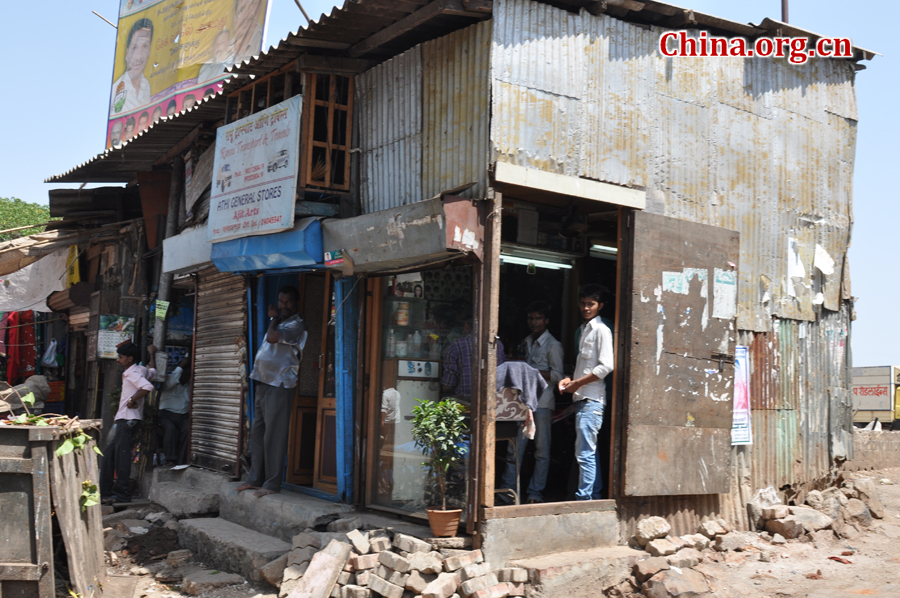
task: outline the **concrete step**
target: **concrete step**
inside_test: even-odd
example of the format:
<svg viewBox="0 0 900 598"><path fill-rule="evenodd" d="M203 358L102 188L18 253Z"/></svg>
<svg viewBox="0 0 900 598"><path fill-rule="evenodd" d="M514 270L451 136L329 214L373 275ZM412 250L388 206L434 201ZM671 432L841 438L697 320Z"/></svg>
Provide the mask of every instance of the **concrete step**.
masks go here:
<svg viewBox="0 0 900 598"><path fill-rule="evenodd" d="M579 551L561 552L542 556L511 561L508 566L528 569L531 588L528 594L529 598L546 598L562 596L569 598L592 598L603 595L603 591L627 579L635 563L647 557L647 553L622 546L612 546Z"/></svg>
<svg viewBox="0 0 900 598"><path fill-rule="evenodd" d="M219 498L222 484L231 479L226 475L196 467L177 469L169 467L155 467L152 472L152 481L147 494L151 501L160 505L179 518L186 518L219 513Z"/></svg>
<svg viewBox="0 0 900 598"><path fill-rule="evenodd" d="M237 492L233 491L241 484L237 482L229 482L221 485L219 500L219 513L222 518L250 529L290 542L294 536L305 529L333 519L335 515L342 517L355 510L353 506L330 501L298 493L285 491L256 498L252 490Z"/></svg>
<svg viewBox="0 0 900 598"><path fill-rule="evenodd" d="M176 482L159 482L152 485L150 489L150 501L163 507L178 518L186 518L219 513L219 492L209 493L202 490L189 487Z"/></svg>
<svg viewBox="0 0 900 598"><path fill-rule="evenodd" d="M280 539L265 535L221 518L201 518L180 520L178 535L181 546L192 551L197 559L209 566L220 570L239 574L252 581L264 581L258 569L291 549L291 544Z"/></svg>

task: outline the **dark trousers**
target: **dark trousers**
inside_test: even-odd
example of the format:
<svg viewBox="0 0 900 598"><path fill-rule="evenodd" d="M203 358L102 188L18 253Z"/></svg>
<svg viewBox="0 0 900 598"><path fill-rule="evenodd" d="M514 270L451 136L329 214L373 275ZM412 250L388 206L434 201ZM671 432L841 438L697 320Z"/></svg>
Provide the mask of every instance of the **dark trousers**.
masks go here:
<svg viewBox="0 0 900 598"><path fill-rule="evenodd" d="M248 479L249 484L276 492L280 491L285 458L287 451L293 398L296 392L295 388L276 387L256 381L254 400L254 419L250 433L251 466Z"/></svg>
<svg viewBox="0 0 900 598"><path fill-rule="evenodd" d="M125 420L121 419L115 421L115 432L113 440L106 447L102 460L100 478L100 486L101 496L105 498L112 497L118 502L129 502L131 498L129 488L129 482L131 471L132 447L134 438L139 434L141 427L141 420ZM112 478L115 473L115 480Z"/></svg>
<svg viewBox="0 0 900 598"><path fill-rule="evenodd" d="M185 462L189 425L189 414L180 414L167 410L163 409L159 411L159 422L163 429L163 450L167 464L182 464Z"/></svg>

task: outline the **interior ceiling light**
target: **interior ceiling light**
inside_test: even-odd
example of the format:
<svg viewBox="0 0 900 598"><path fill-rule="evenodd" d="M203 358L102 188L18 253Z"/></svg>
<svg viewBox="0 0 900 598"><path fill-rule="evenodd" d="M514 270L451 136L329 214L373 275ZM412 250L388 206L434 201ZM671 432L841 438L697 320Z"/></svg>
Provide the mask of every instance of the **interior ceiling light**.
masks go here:
<svg viewBox="0 0 900 598"><path fill-rule="evenodd" d="M571 269L573 265L569 264L553 262L505 255L501 255L500 258L502 263L507 263L527 266L532 265L536 267L554 270L565 269Z"/></svg>
<svg viewBox="0 0 900 598"><path fill-rule="evenodd" d="M605 253L613 255L616 255L618 251L616 247L612 247L601 245L597 245L595 244L591 246L591 251L596 251L601 253Z"/></svg>

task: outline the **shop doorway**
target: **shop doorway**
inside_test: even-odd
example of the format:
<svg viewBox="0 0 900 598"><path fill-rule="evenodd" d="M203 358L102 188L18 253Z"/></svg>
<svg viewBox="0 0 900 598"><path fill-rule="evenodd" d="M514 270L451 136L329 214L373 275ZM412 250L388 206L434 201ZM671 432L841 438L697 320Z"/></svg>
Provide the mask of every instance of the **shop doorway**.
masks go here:
<svg viewBox="0 0 900 598"><path fill-rule="evenodd" d="M564 356L563 376L572 375L578 354L577 331L584 322L578 309L578 292L586 284L598 284L607 291L600 317L615 335L618 247L617 238L618 210L606 210L597 214L579 214L574 211L516 202L516 206L523 206L537 232L531 237L541 245L529 246L514 242L522 238L521 223L516 221L516 210L512 211L513 217L504 219L501 253L499 315L498 332L505 346L508 360L525 360L527 348L525 340L531 333L528 327L529 306L536 301L548 302L551 314L546 330L562 344ZM578 478L578 467L575 457L575 422L573 402L571 394L560 394L553 383L555 400L550 437L549 466L545 486L540 490L542 502L574 501ZM603 483L602 498L609 498L612 436L613 388L614 372L606 378L607 396L604 422L598 442L600 473ZM523 502L528 500L536 463L536 442L530 441L520 461L519 494ZM514 456L509 450L509 443L501 443L496 448L496 488L507 487L502 482L505 471L512 467L509 462ZM504 504L506 497L498 495L496 505Z"/></svg>
<svg viewBox="0 0 900 598"><path fill-rule="evenodd" d="M301 356L297 389L292 413L285 481L290 485L311 488L329 494L337 494L337 482L335 420L335 353L334 326L329 326L329 317L332 312L334 284L330 273L301 273L265 277L263 288L264 297L257 298L263 312L267 305L276 301L278 289L287 285L296 286L300 293L299 312L306 322L308 333L307 341Z"/></svg>

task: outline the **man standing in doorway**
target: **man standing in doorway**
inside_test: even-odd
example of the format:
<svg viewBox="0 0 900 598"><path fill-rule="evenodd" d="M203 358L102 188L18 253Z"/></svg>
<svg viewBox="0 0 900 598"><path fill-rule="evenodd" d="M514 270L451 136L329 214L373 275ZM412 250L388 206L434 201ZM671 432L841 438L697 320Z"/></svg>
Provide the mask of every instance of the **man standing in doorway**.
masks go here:
<svg viewBox="0 0 900 598"><path fill-rule="evenodd" d="M117 362L123 369L121 395L112 433L112 439L108 442L101 466L100 481L100 488L103 504L131 501L129 486L132 460L132 445L140 430L143 417L144 399L154 388L149 379L156 373L150 374L146 368L138 364L140 357L140 350L131 341L117 347Z"/></svg>
<svg viewBox="0 0 900 598"><path fill-rule="evenodd" d="M550 462L550 454L552 415L555 405L555 400L552 383L558 383L562 377L564 353L562 345L547 329L550 321L551 305L544 301L535 301L527 307L527 321L531 334L525 339L526 351L526 363L539 371L541 375L549 384L539 398L538 407L534 412L535 428L535 468L527 490L527 503L532 504L543 502L543 491L546 485ZM509 462L501 480L501 488L515 488L515 463ZM519 460L523 459L528 440L520 429L518 442ZM509 460L515 458L510 445Z"/></svg>
<svg viewBox="0 0 900 598"><path fill-rule="evenodd" d="M254 400L254 419L250 434L251 466L247 482L237 487L236 492L256 488L255 496L259 497L279 492L282 478L284 459L287 451L290 421L302 350L306 342L307 332L305 321L298 314L299 292L295 287L287 286L280 289L278 295L278 306L270 305L268 309L269 325L262 344L256 356L251 378L256 381Z"/></svg>
<svg viewBox="0 0 900 598"><path fill-rule="evenodd" d="M579 467L579 476L576 500L596 500L601 498L602 478L597 450L597 437L602 426L606 397L605 378L614 368L611 330L600 320L599 312L603 308L604 290L599 284L584 285L579 294L579 308L585 322L580 331L578 346L579 350L575 366L574 379L567 377L559 382L560 393L572 393L576 409L576 457Z"/></svg>
<svg viewBox="0 0 900 598"><path fill-rule="evenodd" d="M443 368L441 383L444 396L452 396L470 406L473 379L472 366L476 348L476 342L474 330L474 322L471 317L471 309L468 305L459 310L464 322L464 335L451 343L445 352L442 360ZM497 366L501 365L505 360L505 354L502 342L498 338L496 347L497 355Z"/></svg>

